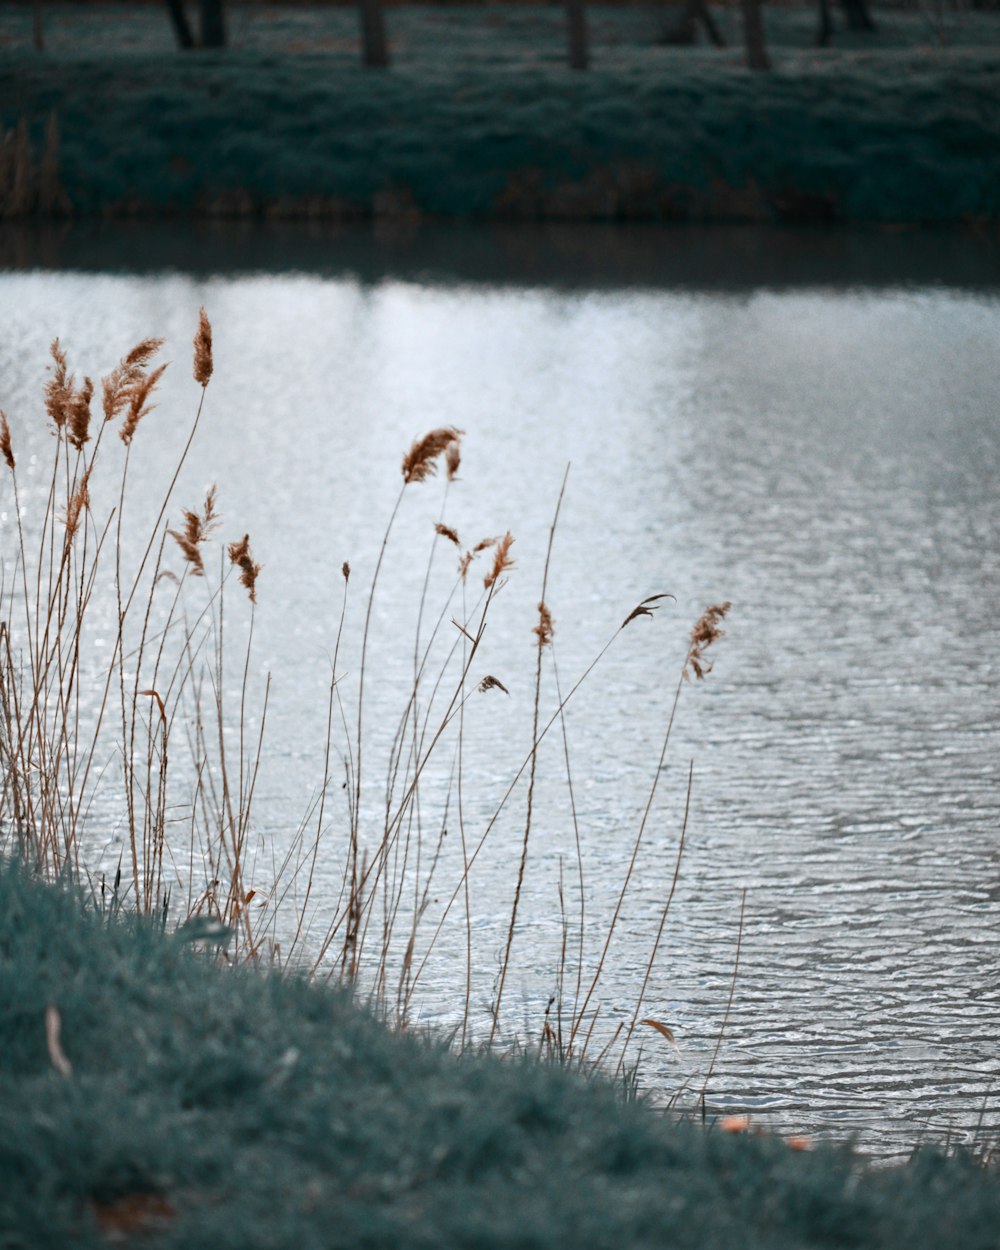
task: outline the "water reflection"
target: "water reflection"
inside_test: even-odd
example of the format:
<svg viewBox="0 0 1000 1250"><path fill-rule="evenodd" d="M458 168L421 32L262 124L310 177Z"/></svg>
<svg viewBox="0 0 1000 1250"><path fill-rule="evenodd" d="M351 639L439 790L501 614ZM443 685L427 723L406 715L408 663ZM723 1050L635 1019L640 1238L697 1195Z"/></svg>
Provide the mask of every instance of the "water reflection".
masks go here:
<svg viewBox="0 0 1000 1250"><path fill-rule="evenodd" d="M216 373L197 453L177 496L192 503L217 479L228 530L251 533L263 564L258 657L274 676L270 763L257 800L262 829L281 839L321 773L322 686L337 608L335 569L347 558L364 584L398 488L398 459L415 434L447 422L467 430L463 480L448 493L447 518L464 537L514 531L518 566L500 602L488 665L512 689L511 700L478 727L483 751L472 767L491 794L520 759L530 730L531 633L548 528L565 463L573 462L549 587L563 673L578 673L640 597L669 589L679 602L622 639L575 703L568 718L593 920L609 913L646 792L690 625L706 603L729 598L736 605L710 681L683 691L658 809L604 996L607 1019L627 1018L673 869L689 759L695 759L695 787L681 879L650 988L648 1011L676 1029L682 1059L645 1044L647 1080L700 1087L728 996L741 888L749 889L740 976L709 1094L714 1105L755 1109L777 1125L854 1135L887 1154L926 1134L996 1131L998 989L998 645L1000 634L997 508L1000 301L985 283L981 248L878 240L874 283L860 285L872 254L819 238L812 252L777 236L770 253L727 251L718 236L570 231L553 251L543 234L460 235L456 260L438 236L370 245L353 264L344 237L270 234L238 239L141 233L117 236L118 257L75 234L48 244L66 269L8 268L0 277L6 331L0 344L1 401L41 492L46 441L39 399L48 340L59 333L82 372L105 372L139 335L166 335L178 361L158 417L147 422L135 472L152 472L169 457L193 398L185 357L201 303L216 324ZM572 861L572 833L559 778L540 796L524 930L509 1001L535 1035L550 982L540 971L559 948L558 876ZM376 669L404 678L412 659L398 647L399 621L409 621L442 491L432 486L407 498L377 608ZM475 885L474 924L483 937L475 1001L488 1004L519 845L519 811ZM461 933L430 971L424 1002L428 1019L451 1021ZM120 267L134 242L143 244L144 273L89 272ZM612 281L608 240L615 242L627 280ZM265 273L280 264L323 273Z"/></svg>

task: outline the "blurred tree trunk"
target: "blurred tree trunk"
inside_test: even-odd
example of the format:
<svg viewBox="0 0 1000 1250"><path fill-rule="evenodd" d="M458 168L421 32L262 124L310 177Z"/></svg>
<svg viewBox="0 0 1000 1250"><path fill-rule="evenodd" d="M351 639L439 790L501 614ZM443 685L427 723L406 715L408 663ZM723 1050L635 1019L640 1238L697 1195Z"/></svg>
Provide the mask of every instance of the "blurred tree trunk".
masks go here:
<svg viewBox="0 0 1000 1250"><path fill-rule="evenodd" d="M830 0L819 0L819 26L817 32L816 41L818 46L825 47L829 45L834 30L830 8Z"/></svg>
<svg viewBox="0 0 1000 1250"><path fill-rule="evenodd" d="M664 30L658 42L665 45L682 45L695 44L697 37L697 28L699 21L703 24L710 41L716 47L726 47L726 42L712 16L705 0L686 0L679 14L669 27Z"/></svg>
<svg viewBox="0 0 1000 1250"><path fill-rule="evenodd" d="M848 29L852 31L869 32L875 32L877 28L868 10L865 0L840 0L846 18Z"/></svg>
<svg viewBox="0 0 1000 1250"><path fill-rule="evenodd" d="M45 50L45 44L42 5L41 0L32 0L33 36L33 45L35 50L40 52Z"/></svg>
<svg viewBox="0 0 1000 1250"><path fill-rule="evenodd" d="M381 4L381 0L359 0L364 66L378 68L388 67L389 62L388 51Z"/></svg>
<svg viewBox="0 0 1000 1250"><path fill-rule="evenodd" d="M742 0L744 24L744 34L747 64L750 69L764 71L770 70L771 66L766 47L760 0Z"/></svg>
<svg viewBox="0 0 1000 1250"><path fill-rule="evenodd" d="M588 35L586 21L585 0L566 0L569 61L570 68L584 70L589 67Z"/></svg>
<svg viewBox="0 0 1000 1250"><path fill-rule="evenodd" d="M222 48L226 46L226 38L223 0L200 0L200 42L202 48Z"/></svg>
<svg viewBox="0 0 1000 1250"><path fill-rule="evenodd" d="M189 50L195 48L195 41L183 7L182 0L165 0L178 47L183 50Z"/></svg>

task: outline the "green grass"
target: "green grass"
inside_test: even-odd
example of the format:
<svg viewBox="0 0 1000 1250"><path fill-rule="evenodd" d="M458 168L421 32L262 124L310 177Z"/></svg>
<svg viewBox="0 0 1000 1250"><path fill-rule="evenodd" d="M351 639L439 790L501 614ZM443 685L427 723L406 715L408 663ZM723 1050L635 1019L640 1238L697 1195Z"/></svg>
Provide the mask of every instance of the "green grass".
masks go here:
<svg viewBox="0 0 1000 1250"><path fill-rule="evenodd" d="M797 1153L777 1138L736 1136L667 1119L618 1095L611 1087L526 1058L455 1057L433 1040L391 1033L339 991L291 977L223 967L152 923L100 912L73 889L41 884L8 862L0 867L0 1245L38 1250L113 1244L251 1249L489 1247L821 1247L994 1248L1000 1220L1000 1189L995 1175L967 1156L923 1150L902 1168L870 1169L841 1147ZM46 1013L60 1024L58 1043L46 1044Z"/></svg>
<svg viewBox="0 0 1000 1250"><path fill-rule="evenodd" d="M365 71L359 64L356 15L352 8L233 9L232 46L224 52L178 53L160 6L46 6L48 52L30 49L30 11L13 7L0 14L0 121L9 128L25 117L37 152L51 111L59 117L61 182L76 213L362 216L408 213L462 218L823 221L948 223L993 221L1000 215L1000 17L993 13L950 16L941 29L920 14L880 14L880 34L870 39L840 34L829 50L812 47L813 10L767 12L775 72L755 75L743 68L736 15L726 13L731 48L667 49L654 44L664 19L655 7L590 9L593 69L579 74L567 69L560 7L392 8L386 14L394 61L389 72Z"/></svg>

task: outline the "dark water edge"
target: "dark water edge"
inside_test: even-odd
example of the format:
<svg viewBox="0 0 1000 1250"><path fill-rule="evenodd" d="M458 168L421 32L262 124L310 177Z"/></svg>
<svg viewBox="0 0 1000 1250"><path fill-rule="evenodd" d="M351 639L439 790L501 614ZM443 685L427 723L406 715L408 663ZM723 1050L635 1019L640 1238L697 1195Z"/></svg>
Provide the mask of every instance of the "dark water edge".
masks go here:
<svg viewBox="0 0 1000 1250"><path fill-rule="evenodd" d="M191 275L301 272L373 283L393 279L441 286L459 283L556 288L657 288L739 292L757 289L939 287L987 291L1000 289L1000 233L964 231L615 224L318 223L96 221L69 223L5 223L0 226L0 270L54 270L109 273L183 272Z"/></svg>

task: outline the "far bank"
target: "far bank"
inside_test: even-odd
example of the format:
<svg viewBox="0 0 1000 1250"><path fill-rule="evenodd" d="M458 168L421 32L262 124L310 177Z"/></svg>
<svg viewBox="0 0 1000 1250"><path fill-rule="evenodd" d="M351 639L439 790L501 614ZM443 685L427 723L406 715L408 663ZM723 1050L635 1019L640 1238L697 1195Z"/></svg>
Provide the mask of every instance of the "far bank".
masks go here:
<svg viewBox="0 0 1000 1250"><path fill-rule="evenodd" d="M881 13L875 35L838 33L831 48L816 48L813 9L768 11L766 24L774 71L756 74L744 68L736 15L725 13L727 47L659 45L665 11L651 6L589 8L592 68L568 69L561 7L390 8L387 15L392 65L386 70L365 70L360 63L356 13L350 8L230 8L227 49L180 53L159 5L46 6L46 51L32 49L29 8L8 8L0 18L0 120L6 132L0 170L0 212L3 216L220 217L259 219L402 219L655 221L992 226L1000 217L1000 15L959 14L940 25L919 14Z"/></svg>

